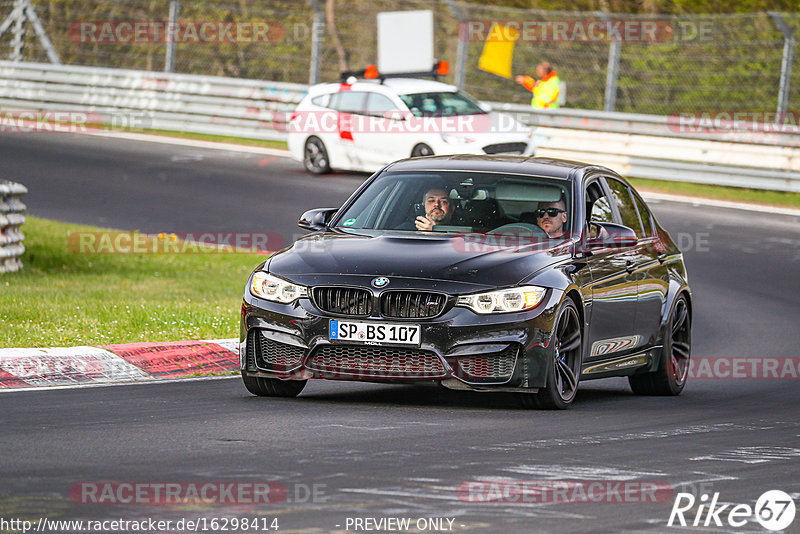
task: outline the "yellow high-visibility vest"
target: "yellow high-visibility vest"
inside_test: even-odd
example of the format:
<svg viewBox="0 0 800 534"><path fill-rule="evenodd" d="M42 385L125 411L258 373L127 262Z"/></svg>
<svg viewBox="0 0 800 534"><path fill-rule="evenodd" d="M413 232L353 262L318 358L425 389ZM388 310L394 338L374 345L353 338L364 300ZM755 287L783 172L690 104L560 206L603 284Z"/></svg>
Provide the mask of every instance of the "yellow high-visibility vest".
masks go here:
<svg viewBox="0 0 800 534"><path fill-rule="evenodd" d="M531 102L532 107L539 109L558 108L559 87L560 79L554 69L541 80L537 81L527 75L522 85L534 93Z"/></svg>

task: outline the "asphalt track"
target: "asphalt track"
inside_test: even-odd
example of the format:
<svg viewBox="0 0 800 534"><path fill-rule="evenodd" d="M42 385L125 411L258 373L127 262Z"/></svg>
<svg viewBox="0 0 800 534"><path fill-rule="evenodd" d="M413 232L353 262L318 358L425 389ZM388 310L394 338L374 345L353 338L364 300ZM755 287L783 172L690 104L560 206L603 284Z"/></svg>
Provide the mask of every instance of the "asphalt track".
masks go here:
<svg viewBox="0 0 800 534"><path fill-rule="evenodd" d="M512 396L447 391L434 387L312 382L297 400L250 397L237 379L198 380L157 384L5 393L0 395L0 518L101 519L278 517L281 532L355 532L347 518L451 518L453 532L666 532L674 495L659 502L514 502L486 503L456 490L468 481L650 481L699 495L719 492L719 502L752 504L765 490L783 489L800 505L800 380L790 379L712 379L691 381L680 398L633 397L624 378L583 383L574 407L566 413L522 410ZM25 198L31 215L145 232L277 232L287 240L299 232L294 223L304 209L339 205L366 177L356 174L309 177L291 160L267 156L83 136L29 134L0 137L3 176L24 183L31 191ZM651 204L660 222L683 244L694 296L693 357L795 357L799 356L800 222L794 217L663 202ZM277 482L287 489L287 498L273 504L86 504L69 489L88 481L156 483ZM679 530L710 532L766 532L752 520L743 527L690 527ZM800 517L786 531L800 533ZM308 498L306 490L316 485L316 498Z"/></svg>

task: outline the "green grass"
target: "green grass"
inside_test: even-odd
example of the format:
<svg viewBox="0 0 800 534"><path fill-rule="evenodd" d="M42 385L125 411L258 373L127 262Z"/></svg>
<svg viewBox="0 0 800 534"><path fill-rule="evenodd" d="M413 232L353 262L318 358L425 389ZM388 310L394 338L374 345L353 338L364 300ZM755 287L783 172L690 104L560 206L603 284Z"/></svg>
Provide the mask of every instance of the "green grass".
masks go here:
<svg viewBox="0 0 800 534"><path fill-rule="evenodd" d="M749 203L792 208L800 208L800 193L761 190L680 182L651 180L647 179L631 178L627 179L640 191L650 191L711 199Z"/></svg>
<svg viewBox="0 0 800 534"><path fill-rule="evenodd" d="M287 143L283 141L265 140L223 135L196 133L179 131L163 130L152 130L136 128L123 128L119 130L150 135L201 140L205 141L220 142L280 149L287 150Z"/></svg>
<svg viewBox="0 0 800 534"><path fill-rule="evenodd" d="M250 253L210 253L164 254L90 254L73 252L67 245L68 233L79 231L103 231L95 227L63 223L29 217L24 226L26 252L23 256L24 268L19 272L0 275L0 347L32 347L90 345L145 341L153 342L237 337L242 292L249 273L267 257Z"/></svg>

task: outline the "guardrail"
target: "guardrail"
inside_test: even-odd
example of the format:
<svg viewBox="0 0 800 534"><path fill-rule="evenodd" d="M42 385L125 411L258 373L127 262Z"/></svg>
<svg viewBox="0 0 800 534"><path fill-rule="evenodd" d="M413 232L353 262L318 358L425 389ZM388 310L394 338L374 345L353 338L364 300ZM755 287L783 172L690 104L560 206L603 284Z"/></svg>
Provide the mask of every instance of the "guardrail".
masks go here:
<svg viewBox="0 0 800 534"><path fill-rule="evenodd" d="M134 127L285 141L286 119L307 91L306 85L217 77L129 70L0 61L0 105L3 109L90 112L96 114L107 129ZM800 192L800 135L765 125L750 128L735 124L727 128L705 131L682 127L680 117L604 112L568 109L537 111L528 106L487 102L493 110L511 114L523 123L537 127L538 155L590 161L605 165L626 176L785 191Z"/></svg>
<svg viewBox="0 0 800 534"><path fill-rule="evenodd" d="M535 110L531 106L498 102L485 102L494 110L509 113L522 122L532 126L596 131L686 139L788 147L800 147L800 124L789 127L780 127L770 121L778 120L776 114L771 112L742 112L743 119L737 121L734 113L714 112L688 112L684 114L656 115L560 108L544 110ZM762 121L753 121L760 116ZM785 119L797 118L788 115Z"/></svg>
<svg viewBox="0 0 800 534"><path fill-rule="evenodd" d="M285 119L307 91L305 85L230 78L116 69L0 61L0 108L10 110L34 110L92 113L109 129L141 128L224 135L259 139L285 140Z"/></svg>
<svg viewBox="0 0 800 534"><path fill-rule="evenodd" d="M676 181L794 192L800 192L800 135L790 132L799 128L782 128L768 124L737 124L732 121L719 121L715 129L712 116L708 121L710 128L696 128L704 122L689 112L684 125L681 117L602 112L559 108L539 111L527 106L488 102L492 110L508 113L525 124L537 127L536 134L541 139L535 154L543 156L588 161L609 167L625 176L657 180Z"/></svg>
<svg viewBox="0 0 800 534"><path fill-rule="evenodd" d="M25 251L23 243L24 237L20 227L25 221L24 214L26 207L19 198L27 192L27 188L20 184L0 179L0 273L18 271L23 267L20 258Z"/></svg>

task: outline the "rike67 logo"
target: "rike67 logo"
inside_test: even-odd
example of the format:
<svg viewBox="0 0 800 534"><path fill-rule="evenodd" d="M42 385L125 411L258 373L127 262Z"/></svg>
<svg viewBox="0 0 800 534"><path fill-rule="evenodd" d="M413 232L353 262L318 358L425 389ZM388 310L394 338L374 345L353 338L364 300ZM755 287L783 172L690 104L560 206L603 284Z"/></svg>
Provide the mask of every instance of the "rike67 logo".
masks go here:
<svg viewBox="0 0 800 534"><path fill-rule="evenodd" d="M780 490L771 490L762 494L753 506L745 504L719 503L719 492L715 492L709 502L709 496L703 493L698 500L693 494L681 492L677 494L667 525L672 526L679 525L685 527L690 525L696 527L700 526L707 527L714 526L722 528L741 528L749 522L756 521L764 528L771 531L779 531L784 530L791 525L795 518L796 508L794 501L790 495Z"/></svg>

